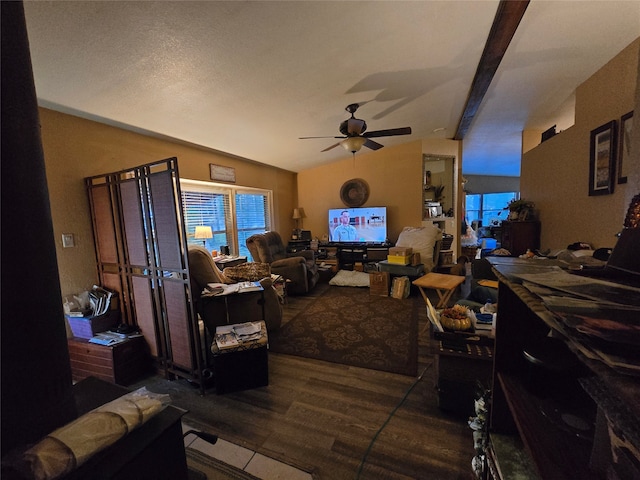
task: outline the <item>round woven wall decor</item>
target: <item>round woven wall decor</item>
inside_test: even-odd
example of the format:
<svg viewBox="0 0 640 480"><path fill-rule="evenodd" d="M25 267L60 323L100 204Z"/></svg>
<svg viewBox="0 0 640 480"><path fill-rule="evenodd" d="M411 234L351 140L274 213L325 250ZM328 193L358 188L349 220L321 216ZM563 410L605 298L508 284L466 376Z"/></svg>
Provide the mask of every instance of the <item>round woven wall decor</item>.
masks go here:
<svg viewBox="0 0 640 480"><path fill-rule="evenodd" d="M368 200L369 194L369 186L365 180L358 178L357 178L346 181L342 186L340 192L340 197L346 207L358 207L363 205Z"/></svg>

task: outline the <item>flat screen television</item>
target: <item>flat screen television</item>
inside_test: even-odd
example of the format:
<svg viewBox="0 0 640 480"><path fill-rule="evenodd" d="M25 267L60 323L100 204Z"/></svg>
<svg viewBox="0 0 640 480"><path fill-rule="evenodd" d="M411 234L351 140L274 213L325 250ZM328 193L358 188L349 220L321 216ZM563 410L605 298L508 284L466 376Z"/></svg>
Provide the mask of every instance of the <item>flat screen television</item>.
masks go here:
<svg viewBox="0 0 640 480"><path fill-rule="evenodd" d="M387 238L387 211L386 207L358 207L356 208L341 208L329 209L328 216L328 229L330 242L349 243L384 243Z"/></svg>

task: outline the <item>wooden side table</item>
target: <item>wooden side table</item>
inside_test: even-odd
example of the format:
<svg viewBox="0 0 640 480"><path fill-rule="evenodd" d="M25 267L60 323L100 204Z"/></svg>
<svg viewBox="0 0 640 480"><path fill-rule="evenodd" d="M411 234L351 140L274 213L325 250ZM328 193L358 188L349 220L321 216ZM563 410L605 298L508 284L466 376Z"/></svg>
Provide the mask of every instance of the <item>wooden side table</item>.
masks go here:
<svg viewBox="0 0 640 480"><path fill-rule="evenodd" d="M260 320L261 336L257 339L240 343L238 346L222 350L219 349L214 338L210 347L213 358L214 379L216 394L221 394L260 387L268 385L268 336L265 322ZM234 325L216 327L216 334L230 332Z"/></svg>
<svg viewBox="0 0 640 480"><path fill-rule="evenodd" d="M449 300L457 287L462 284L465 280L464 276L444 274L431 272L411 282L418 287L423 298L428 305L428 297L424 289L426 288L435 290L438 293L439 301L435 308L445 308L447 305Z"/></svg>

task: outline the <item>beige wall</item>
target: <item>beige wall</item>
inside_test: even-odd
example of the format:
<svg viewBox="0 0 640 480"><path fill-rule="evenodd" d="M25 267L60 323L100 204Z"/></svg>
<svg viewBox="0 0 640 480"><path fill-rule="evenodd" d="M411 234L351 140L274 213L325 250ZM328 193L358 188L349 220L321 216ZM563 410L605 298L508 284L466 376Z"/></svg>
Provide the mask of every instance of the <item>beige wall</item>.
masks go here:
<svg viewBox="0 0 640 480"><path fill-rule="evenodd" d="M291 172L232 157L205 149L139 134L46 109L40 109L43 144L62 294L69 295L89 288L98 281L89 208L83 181L85 177L112 172L171 157L177 157L180 176L184 178L206 181L210 180L209 163L234 167L236 171L236 185L273 189L275 229L286 235L294 227L290 215L295 204L296 192L296 174ZM77 247L73 248L62 248L62 233L74 233Z"/></svg>
<svg viewBox="0 0 640 480"><path fill-rule="evenodd" d="M139 134L46 109L40 109L43 142L62 294L66 295L89 288L97 279L91 224L83 179L88 176L103 174L174 156L178 158L181 178L209 181L209 163L236 167L237 185L270 189L274 191L275 228L286 239L295 225L291 217L293 207L303 206L307 215L302 225L319 238L327 232L327 209L343 206L339 193L344 182L353 178L363 178L370 185L370 197L366 204L388 206L389 240L395 241L403 226L422 224L421 191L423 154L453 155L460 160L460 142L442 139L413 142L372 152L362 151L355 156L296 174L205 149ZM523 155L521 185L522 197L536 202L542 219L542 248L563 248L576 241L587 241L597 247L614 245L614 235L621 227L629 199L640 190L640 161L638 148L633 153L634 168L627 184L616 185L613 195L588 197L589 136L591 130L632 110L640 111L640 100L635 99L639 64L640 39L638 39L578 88L576 95L576 124ZM74 233L77 247L62 249L61 233ZM640 145L640 129L635 128L633 138L634 145ZM458 161L458 177L462 165ZM458 194L458 212L461 199Z"/></svg>
<svg viewBox="0 0 640 480"><path fill-rule="evenodd" d="M613 246L616 240L614 234L621 230L630 195L640 193L640 185L637 174L630 176L627 184L616 184L612 195L588 196L590 143L590 131L612 120L619 121L621 116L632 110L640 112L640 105L635 101L639 66L640 39L637 39L578 88L576 92L576 113L574 126L562 132L523 155L520 184L522 198L534 201L540 212L542 227L541 248L565 248L568 244L578 241L590 242L595 248ZM640 170L640 153L637 149L632 153L633 172ZM640 133L640 128L635 128L634 137ZM640 124L636 114L636 125Z"/></svg>
<svg viewBox="0 0 640 480"><path fill-rule="evenodd" d="M420 226L422 222L422 153L429 153L459 157L459 142L448 140L435 140L430 142L415 141L397 146L383 148L374 152L363 149L353 157L347 154L344 160L298 172L298 190L299 206L304 208L307 216L303 224L305 229L311 230L312 236L320 238L327 233L328 209L344 206L340 196L340 190L345 181L355 178L363 178L370 186L370 196L365 206L387 206L389 239L394 243L404 226Z"/></svg>

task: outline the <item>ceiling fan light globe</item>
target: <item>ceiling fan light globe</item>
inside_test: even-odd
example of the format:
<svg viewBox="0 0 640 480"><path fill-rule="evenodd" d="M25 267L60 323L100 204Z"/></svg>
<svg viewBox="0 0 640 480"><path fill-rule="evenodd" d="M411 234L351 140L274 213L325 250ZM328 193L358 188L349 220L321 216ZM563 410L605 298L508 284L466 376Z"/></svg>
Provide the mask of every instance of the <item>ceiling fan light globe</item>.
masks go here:
<svg viewBox="0 0 640 480"><path fill-rule="evenodd" d="M340 142L340 145L346 150L354 153L360 150L366 141L366 139L362 137L356 136L358 137L350 137Z"/></svg>

